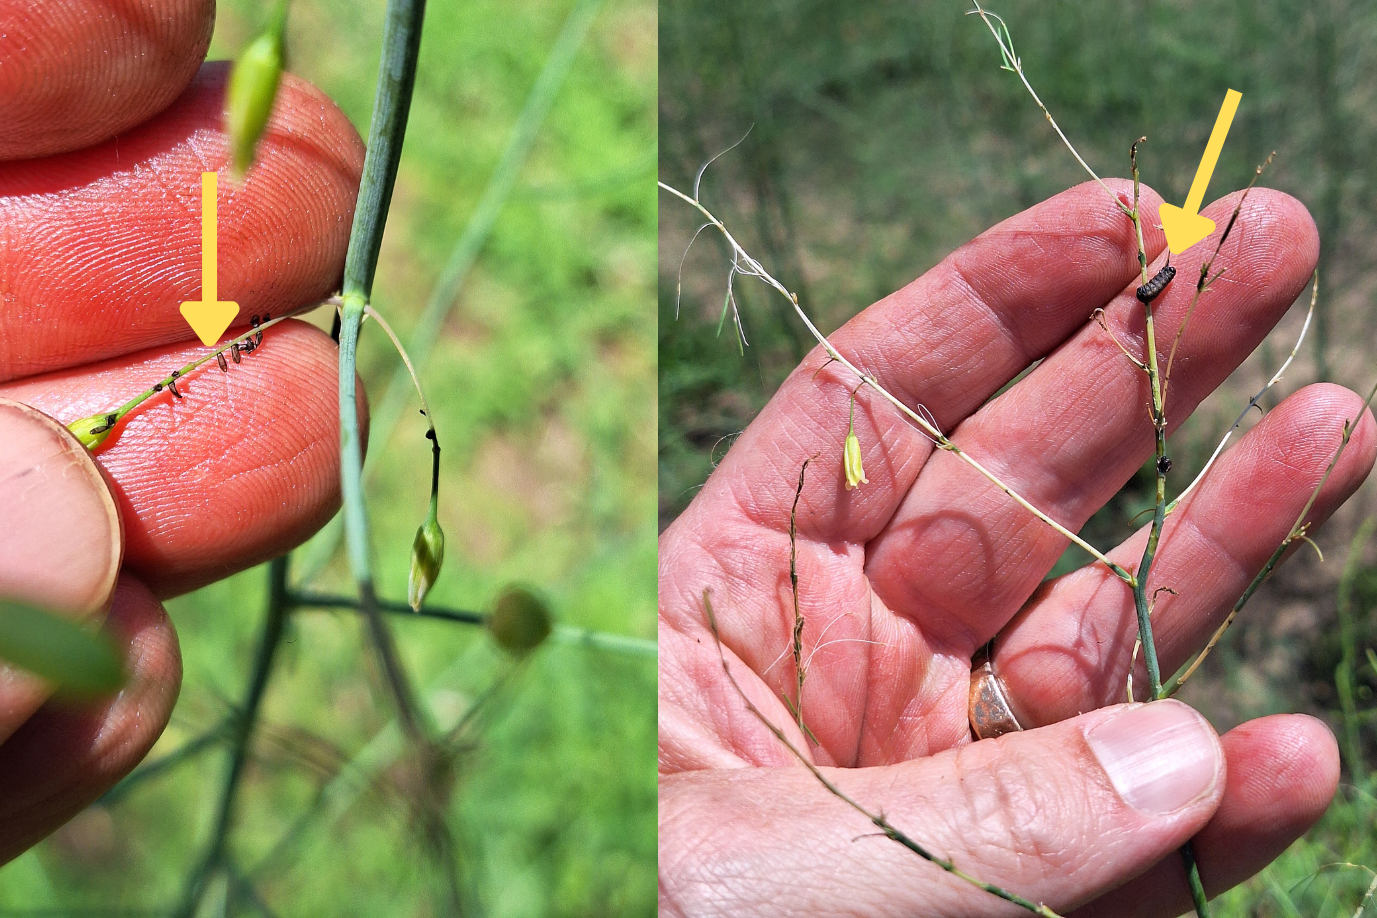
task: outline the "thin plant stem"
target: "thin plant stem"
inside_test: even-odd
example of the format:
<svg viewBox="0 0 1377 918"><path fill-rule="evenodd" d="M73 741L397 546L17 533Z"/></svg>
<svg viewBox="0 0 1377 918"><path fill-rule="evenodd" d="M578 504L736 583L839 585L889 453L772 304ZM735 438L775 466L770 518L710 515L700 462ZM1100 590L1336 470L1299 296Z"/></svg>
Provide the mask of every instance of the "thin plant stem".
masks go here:
<svg viewBox="0 0 1377 918"><path fill-rule="evenodd" d="M327 830L370 790L386 779L382 777L397 764L405 747L404 740L398 721L393 720L377 731L319 792L309 807L297 815L292 824L272 845L263 856L248 868L247 875L259 883L282 874L294 863L294 851L313 824L322 824L322 830ZM443 694L457 690L463 677L473 671L474 663L470 653L452 660L445 670L429 684L426 695L432 702ZM356 604L356 600L348 600L345 604ZM412 614L408 605L405 613Z"/></svg>
<svg viewBox="0 0 1377 918"><path fill-rule="evenodd" d="M429 519L435 519L438 513L438 498L440 482L441 458L441 449L434 421L419 377L406 349L387 321L375 310L370 306L365 306L366 316L375 320L389 337L410 375L421 405L421 413L426 419L428 427L426 437L430 441L432 454L432 470L429 513Z"/></svg>
<svg viewBox="0 0 1377 918"><path fill-rule="evenodd" d="M384 680L397 709L399 721L414 750L423 780L419 805L427 851L445 881L450 914L461 912L452 836L444 820L439 778L444 769L443 755L434 742L435 729L428 709L421 705L397 652L394 639L379 609L373 580L370 531L362 483L362 453L357 400L356 360L359 331L369 303L382 237L396 179L414 86L425 8L425 0L389 0L382 41L383 47L367 152L345 263L340 332L339 389L341 436L341 480L348 556L371 640L377 653Z"/></svg>
<svg viewBox="0 0 1377 918"><path fill-rule="evenodd" d="M181 765L191 761L220 743L231 733L232 722L218 724L167 754L140 766L99 798L97 803L102 806L110 806L120 801L137 787L149 780L163 775Z"/></svg>
<svg viewBox="0 0 1377 918"><path fill-rule="evenodd" d="M764 269L737 241L724 224L699 201L660 180L658 186L696 209L714 227L721 233L734 253L736 274L758 278L785 296L793 305L794 311L832 360L840 364L864 384L880 395L911 421L940 448L956 455L1032 514L1106 566L1124 582L1131 585L1136 582L1134 576L1075 533L1033 505L944 435L931 420L909 407L886 389L873 377L862 372L843 356L819 330L801 307L796 296Z"/></svg>
<svg viewBox="0 0 1377 918"><path fill-rule="evenodd" d="M475 210L445 264L411 336L409 350L417 367L424 368L435 346L442 325L508 201L546 117L604 0L581 0L569 14L511 132L505 148ZM387 443L400 417L407 398L407 370L398 368L371 419L371 440L376 443ZM310 580L333 556L342 532L342 524L332 521L311 543L301 567L302 583ZM372 464L364 470L371 475Z"/></svg>
<svg viewBox="0 0 1377 918"><path fill-rule="evenodd" d="M1151 605L1147 592L1149 575L1159 542L1165 515L1165 446L1166 424L1155 337L1153 309L1149 298L1143 304L1145 323L1145 364L1151 392L1151 416L1155 438L1156 499L1153 518L1145 548L1132 587L1144 660L1153 697L1157 697L1161 687L1160 670L1151 625ZM1135 143L1130 149L1130 160L1134 191L1133 206L1129 214L1135 228L1142 284L1148 284L1148 271L1140 211L1140 186Z"/></svg>
<svg viewBox="0 0 1377 918"><path fill-rule="evenodd" d="M658 646L654 640L557 624L551 634L551 640L565 645L582 647L632 656L652 658L658 657ZM486 615L478 612L425 605L418 612L405 603L377 599L377 607L383 612L410 617L433 618L460 624L482 626L486 625ZM348 597L310 592L293 593L294 606L303 610L326 609L345 609L361 612L361 605L358 600Z"/></svg>
<svg viewBox="0 0 1377 918"><path fill-rule="evenodd" d="M406 349L387 321L369 305L364 307L366 316L376 321L388 336L394 346L411 378L412 382L420 401L422 413L430 420L431 416L425 394L417 372ZM430 424L430 430L434 430L433 419Z"/></svg>
<svg viewBox="0 0 1377 918"><path fill-rule="evenodd" d="M345 524L351 568L360 584L372 582L372 568L369 529L361 482L361 440L358 421L356 358L359 330L370 298L381 243L400 158L414 85L425 6L424 0L389 0L383 35L383 50L367 151L346 258L341 313L339 379L342 484Z"/></svg>
<svg viewBox="0 0 1377 918"><path fill-rule="evenodd" d="M356 358L360 328L369 300L385 223L398 168L414 84L425 5L424 0L389 0L383 36L383 49L368 147L346 259L341 313L339 375L341 442L341 478L345 526L350 564L386 682L399 709L399 717L408 734L424 747L427 739L425 714L419 710L407 677L398 660L393 639L378 610L372 572L372 548L361 474L362 461L357 399Z"/></svg>
<svg viewBox="0 0 1377 918"><path fill-rule="evenodd" d="M1267 382L1249 401L1216 447L1210 458L1197 476L1184 491L1168 504L1166 513L1170 514L1183 499L1201 482L1238 428L1251 410L1257 406L1261 412L1260 403L1265 394L1279 382L1300 350L1314 317L1318 291L1318 273L1316 272L1312 286L1312 296L1302 328L1296 342L1287 358Z"/></svg>
<svg viewBox="0 0 1377 918"><path fill-rule="evenodd" d="M288 561L284 555L269 564L268 602L243 704L235 720L230 760L220 792L210 842L196 870L192 873L180 902L173 914L178 918L191 918L208 888L211 876L222 867L241 780L248 758L249 747L277 650L280 645L291 606L287 588Z"/></svg>
<svg viewBox="0 0 1377 918"><path fill-rule="evenodd" d="M792 649L796 673L796 693L793 706L800 731L808 731L804 721L802 700L806 673L802 657L802 638L805 622L800 610L799 599L799 581L797 567L797 516L798 506L804 486L807 466L810 460L805 460L801 466L790 515L789 537L790 541L790 577L794 619L792 634ZM854 416L854 393L853 395L852 410Z"/></svg>
<svg viewBox="0 0 1377 918"><path fill-rule="evenodd" d="M974 10L968 11L967 15L979 15L989 29L1000 47L1004 63L1001 69L1006 69L1016 74L1062 142L1081 166L1103 189L1115 203L1117 207L1127 215L1130 211L1081 156L1061 129L1024 74L1021 61L1014 52L1007 27L1001 17L982 8L977 0ZM996 20L1001 28L997 28L991 20ZM1003 36L999 29L1003 28Z"/></svg>
<svg viewBox="0 0 1377 918"><path fill-rule="evenodd" d="M1056 912L1047 907L977 878L959 869L950 861L936 855L893 825L881 814L872 812L844 792L834 783L788 739L784 732L767 718L750 700L733 675L726 659L710 597L709 591L705 589L702 597L709 625L724 673L742 702L750 712L812 775L828 792L861 814L879 829L884 836L952 875L984 891L1021 907L1044 918L1059 918Z"/></svg>
<svg viewBox="0 0 1377 918"><path fill-rule="evenodd" d="M1166 402L1174 359L1188 324L1202 296L1220 275L1216 274L1211 276L1212 267L1237 221L1247 197L1265 169L1271 162L1275 154L1274 150L1261 165L1257 166L1253 177L1243 191L1210 257L1202 263L1195 291L1190 304L1179 326L1169 354L1163 380L1163 401Z"/></svg>
<svg viewBox="0 0 1377 918"><path fill-rule="evenodd" d="M1203 917L1210 915L1209 901L1203 886L1192 842L1188 840L1180 849L1180 854L1187 873L1188 887L1191 894L1194 909L1197 915Z"/></svg>
<svg viewBox="0 0 1377 918"><path fill-rule="evenodd" d="M391 601L375 598L375 605L380 611L412 617L432 618L441 619L461 624L483 626L487 620L485 615L476 611L450 609L428 605L415 612L407 603ZM360 601L349 597L311 592L295 593L295 600L301 609L347 609L362 612Z"/></svg>
<svg viewBox="0 0 1377 918"><path fill-rule="evenodd" d="M264 322L229 340L169 374L123 404L106 412L97 412L93 416L106 415L105 429L112 428L126 416L148 400L183 381L192 373L203 366L229 352L238 353L237 349L253 338L257 338L265 330L291 317L284 315ZM105 444L92 447L92 452L99 452Z"/></svg>
<svg viewBox="0 0 1377 918"><path fill-rule="evenodd" d="M1180 676L1174 678L1163 687L1162 698L1174 695L1187 680L1199 667L1258 588L1268 579L1287 549L1292 543L1303 539L1308 541L1307 533L1309 525L1306 519L1318 496L1345 451L1354 430L1377 393L1377 384L1374 384L1356 415L1351 419L1345 420L1342 430L1340 443L1320 479L1285 537L1236 602L1228 615L1211 637L1206 645Z"/></svg>

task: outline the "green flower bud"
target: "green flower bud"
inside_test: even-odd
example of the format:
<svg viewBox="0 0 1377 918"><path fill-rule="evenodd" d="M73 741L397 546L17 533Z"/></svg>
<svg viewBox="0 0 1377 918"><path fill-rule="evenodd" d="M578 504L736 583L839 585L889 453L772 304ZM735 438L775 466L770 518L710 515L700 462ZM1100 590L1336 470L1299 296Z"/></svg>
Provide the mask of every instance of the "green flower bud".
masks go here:
<svg viewBox="0 0 1377 918"><path fill-rule="evenodd" d="M509 587L501 594L487 620L487 627L498 644L511 654L523 655L533 650L547 639L553 628L551 615L547 606L538 596L521 587Z"/></svg>
<svg viewBox="0 0 1377 918"><path fill-rule="evenodd" d="M424 524L418 529L413 544L408 591L408 601L413 610L418 611L438 576L442 565L444 553L444 535L436 517L436 504L432 501L431 510Z"/></svg>
<svg viewBox="0 0 1377 918"><path fill-rule="evenodd" d="M279 5L278 13L268 31L254 40L241 54L235 63L228 83L225 120L232 158L233 173L237 179L242 179L254 162L256 146L268 123L275 99L283 66L283 28L285 17L285 3Z"/></svg>
<svg viewBox="0 0 1377 918"><path fill-rule="evenodd" d="M100 448L110 436L119 418L118 414L111 412L84 418L67 425L67 429L89 450L94 452Z"/></svg>

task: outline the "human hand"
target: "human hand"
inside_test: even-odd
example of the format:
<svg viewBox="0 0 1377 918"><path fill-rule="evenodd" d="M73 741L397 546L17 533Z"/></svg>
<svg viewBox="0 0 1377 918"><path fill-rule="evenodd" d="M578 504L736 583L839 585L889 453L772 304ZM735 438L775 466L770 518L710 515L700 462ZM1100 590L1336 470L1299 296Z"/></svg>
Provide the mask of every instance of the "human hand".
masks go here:
<svg viewBox="0 0 1377 918"><path fill-rule="evenodd" d="M197 588L280 554L303 541L333 515L339 504L336 353L330 338L302 322L275 325L262 348L222 375L213 363L180 383L181 401L164 392L121 421L94 461L61 424L111 409L205 351L179 313L179 303L200 296L200 172L225 169L230 156L221 127L227 63L202 64L214 20L213 0L58 0L40 5L0 0L0 301L0 595L81 616L106 615L106 629L126 655L130 682L116 698L85 708L46 704L47 688L31 677L0 666L0 864L16 855L97 797L144 756L167 723L181 677L176 637L158 599ZM363 156L363 145L347 119L316 88L284 75L274 115L244 185L219 182L219 294L240 304L239 327L255 313L280 315L319 301L335 290L341 271Z"/></svg>
<svg viewBox="0 0 1377 918"><path fill-rule="evenodd" d="M941 451L870 389L858 390L855 419L869 484L846 491L840 462L849 400L856 383L818 348L797 368L660 541L660 892L662 913L685 915L997 915L1019 910L876 835L871 823L827 792L750 713L724 675L702 601L710 593L727 663L749 700L847 794L968 874L1066 914L1168 917L1191 908L1178 848L1192 838L1207 892L1215 895L1263 868L1326 810L1338 782L1338 748L1324 724L1298 714L1258 718L1219 737L1203 718L1178 701L1121 706L1137 625L1131 591L1101 564L1042 583L1068 542L953 454ZM952 440L1036 506L1075 531L1154 454L1147 379L1089 317L1100 306L1118 339L1141 351L1144 328L1133 227L1093 183L1070 190L996 226L830 336L835 348L910 406L924 405ZM1311 385L1288 398L1233 447L1167 520L1149 585L1178 591L1160 594L1152 619L1163 672L1172 672L1203 644L1287 533L1318 483L1361 399L1336 385ZM1308 283L1318 255L1317 231L1303 206L1286 194L1254 189L1217 263L1229 270L1203 298L1181 343L1166 413L1173 430L1256 346ZM994 664L1024 731L972 743L967 715L972 655L994 637ZM1367 411L1309 515L1318 525L1359 486L1377 456L1377 427ZM805 683L800 704L812 743L781 699L795 700L789 522L799 469L811 457L796 519ZM1181 278L1153 304L1159 343L1172 341L1214 238L1173 259ZM1147 527L1108 554L1131 571L1141 559ZM1161 231L1143 227L1153 274L1166 255ZM1235 194L1204 210L1222 227L1238 201ZM1155 214L1161 199L1145 187L1142 212ZM1040 358L1038 366L997 398L1000 389ZM1130 183L1111 184L1127 204Z"/></svg>

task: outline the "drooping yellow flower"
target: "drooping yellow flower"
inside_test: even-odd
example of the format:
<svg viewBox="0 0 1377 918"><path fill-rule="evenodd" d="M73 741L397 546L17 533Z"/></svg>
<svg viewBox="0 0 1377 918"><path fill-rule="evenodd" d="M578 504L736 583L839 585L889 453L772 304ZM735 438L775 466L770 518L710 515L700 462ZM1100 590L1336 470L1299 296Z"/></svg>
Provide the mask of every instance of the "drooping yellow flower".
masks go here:
<svg viewBox="0 0 1377 918"><path fill-rule="evenodd" d="M860 443L854 429L854 419L855 391L851 398L849 428L844 447L844 469L847 491L856 488L861 484L869 484L864 472Z"/></svg>

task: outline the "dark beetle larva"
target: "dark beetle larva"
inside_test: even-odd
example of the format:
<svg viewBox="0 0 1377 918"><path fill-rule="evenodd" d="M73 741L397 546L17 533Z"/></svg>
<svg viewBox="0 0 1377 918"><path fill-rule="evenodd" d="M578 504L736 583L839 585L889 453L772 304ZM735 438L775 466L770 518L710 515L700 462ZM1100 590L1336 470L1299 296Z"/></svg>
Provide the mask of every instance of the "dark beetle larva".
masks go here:
<svg viewBox="0 0 1377 918"><path fill-rule="evenodd" d="M1175 267L1168 265L1162 268L1154 277L1145 284L1137 289L1136 296L1143 304L1148 304L1159 295L1175 276L1177 272Z"/></svg>

